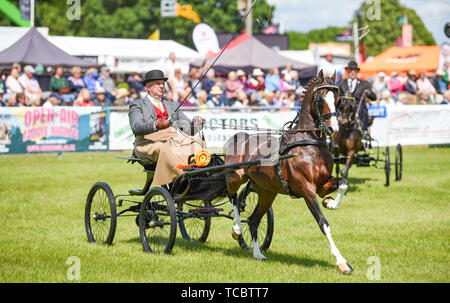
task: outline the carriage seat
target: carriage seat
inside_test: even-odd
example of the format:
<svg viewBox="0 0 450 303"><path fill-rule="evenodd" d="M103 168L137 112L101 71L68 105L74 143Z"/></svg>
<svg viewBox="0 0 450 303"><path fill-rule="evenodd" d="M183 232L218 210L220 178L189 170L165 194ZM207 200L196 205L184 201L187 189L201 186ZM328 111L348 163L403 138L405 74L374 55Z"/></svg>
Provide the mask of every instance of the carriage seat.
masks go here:
<svg viewBox="0 0 450 303"><path fill-rule="evenodd" d="M133 164L136 162L137 162L144 167L144 171L149 172L154 172L156 169L156 163L153 161L147 158L139 158L136 154L134 150L133 151L131 157L129 157L127 163L130 162Z"/></svg>

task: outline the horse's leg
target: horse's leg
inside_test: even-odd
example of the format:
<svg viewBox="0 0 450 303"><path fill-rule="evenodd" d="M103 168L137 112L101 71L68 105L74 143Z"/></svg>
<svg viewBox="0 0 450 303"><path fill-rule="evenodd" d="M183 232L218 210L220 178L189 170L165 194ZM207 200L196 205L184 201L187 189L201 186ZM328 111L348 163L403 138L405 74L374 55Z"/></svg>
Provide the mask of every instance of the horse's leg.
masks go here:
<svg viewBox="0 0 450 303"><path fill-rule="evenodd" d="M335 200L330 197L328 197L324 199L322 205L328 209L335 210L339 209L342 199L346 192L348 188L348 172L350 167L352 163L355 152L356 151L352 150L347 153L348 158L344 167L341 173L343 177L339 179L338 192L338 193Z"/></svg>
<svg viewBox="0 0 450 303"><path fill-rule="evenodd" d="M228 194L228 196L231 202L233 207L234 217L234 225L232 231L232 235L233 239L238 240L242 234L242 230L241 218L239 212L239 208L237 198L237 192L241 185L246 182L246 178L243 174L243 170L238 170L227 174L226 179Z"/></svg>
<svg viewBox="0 0 450 303"><path fill-rule="evenodd" d="M310 210L323 234L326 236L330 246L331 253L336 259L336 264L341 272L342 274L347 274L353 271L353 269L343 256L341 254L335 244L332 238L329 224L328 223L319 206L315 193L312 192L304 197L307 205Z"/></svg>
<svg viewBox="0 0 450 303"><path fill-rule="evenodd" d="M260 189L255 189L258 195L258 203L255 209L252 214L248 219L249 227L252 239L253 257L258 260L267 260L267 258L261 253L258 238L258 229L260 222L262 218L267 212L270 208L277 194Z"/></svg>

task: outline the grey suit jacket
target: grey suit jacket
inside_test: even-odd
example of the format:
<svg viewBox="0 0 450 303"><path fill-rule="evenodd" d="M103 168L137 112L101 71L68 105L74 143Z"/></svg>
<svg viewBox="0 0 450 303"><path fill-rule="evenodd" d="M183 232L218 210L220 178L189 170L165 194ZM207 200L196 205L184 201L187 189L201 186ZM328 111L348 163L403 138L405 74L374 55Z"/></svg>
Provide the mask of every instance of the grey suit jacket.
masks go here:
<svg viewBox="0 0 450 303"><path fill-rule="evenodd" d="M147 95L145 98L132 101L129 107L129 120L131 128L135 136L142 136L156 132L159 130L155 128L154 124L157 119L157 116L153 105ZM184 133L190 134L191 130L191 120L180 110L174 114L170 121L172 122L174 127L180 128ZM172 101L163 100L163 103L168 113L169 117L173 114L178 106L178 104Z"/></svg>

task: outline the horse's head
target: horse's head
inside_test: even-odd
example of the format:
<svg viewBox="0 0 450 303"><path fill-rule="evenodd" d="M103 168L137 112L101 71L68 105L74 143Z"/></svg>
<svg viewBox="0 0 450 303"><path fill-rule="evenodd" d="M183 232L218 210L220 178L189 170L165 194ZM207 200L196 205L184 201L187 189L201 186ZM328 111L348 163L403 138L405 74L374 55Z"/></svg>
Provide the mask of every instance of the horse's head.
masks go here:
<svg viewBox="0 0 450 303"><path fill-rule="evenodd" d="M322 69L318 75L313 87L311 98L311 111L313 115L315 115L319 122L322 129L329 135L333 136L339 129L337 118L336 109L339 98L339 87L335 85L336 72L332 77L324 77Z"/></svg>
<svg viewBox="0 0 450 303"><path fill-rule="evenodd" d="M353 124L355 120L356 108L356 101L354 97L350 97L342 96L339 102L338 109L337 107L338 117L338 121L343 125L349 125Z"/></svg>

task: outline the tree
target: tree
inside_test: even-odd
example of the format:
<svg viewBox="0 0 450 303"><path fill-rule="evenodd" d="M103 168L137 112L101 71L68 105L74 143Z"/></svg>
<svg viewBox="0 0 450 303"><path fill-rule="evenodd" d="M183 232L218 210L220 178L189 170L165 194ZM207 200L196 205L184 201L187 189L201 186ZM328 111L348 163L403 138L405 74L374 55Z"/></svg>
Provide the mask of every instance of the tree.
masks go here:
<svg viewBox="0 0 450 303"><path fill-rule="evenodd" d="M81 20L69 20L67 13L68 8L72 5L60 0L49 0L47 1L36 1L36 26L49 27L49 35L64 35L121 38L134 38L145 39L159 27L161 39L170 39L193 48L192 32L196 24L192 21L181 17L160 17L160 0L81 0ZM239 14L237 6L237 0L185 0L177 2L181 5L190 4L198 14L203 23L207 23L218 33L235 32L243 19ZM256 22L256 18L270 22L274 6L271 10L266 0L257 0L253 9L254 33L259 31ZM4 15L0 14L0 24L12 25ZM17 4L19 0L9 0ZM244 23L242 29L246 28Z"/></svg>
<svg viewBox="0 0 450 303"><path fill-rule="evenodd" d="M422 21L415 11L400 4L399 0L385 0L381 1L364 1L358 11L363 12L362 26L368 25L370 30L363 40L366 47L366 54L369 56L374 56L384 51L388 48L395 45L395 41L402 36L402 24L398 23L405 16L407 16L408 22L413 28L413 45L436 45L435 41L431 33L427 30ZM373 14L374 9L379 9L379 13ZM355 17L352 23L357 22ZM379 3L378 7L373 6Z"/></svg>

